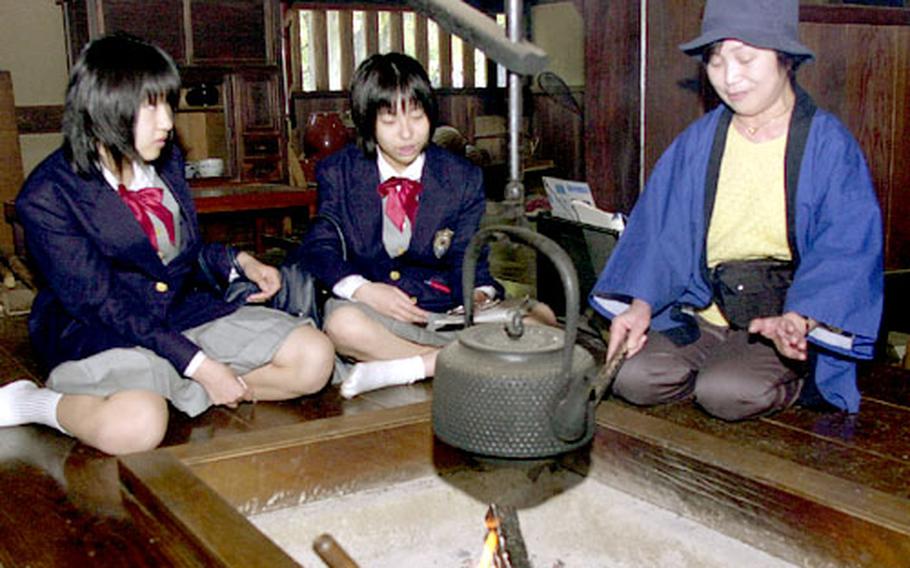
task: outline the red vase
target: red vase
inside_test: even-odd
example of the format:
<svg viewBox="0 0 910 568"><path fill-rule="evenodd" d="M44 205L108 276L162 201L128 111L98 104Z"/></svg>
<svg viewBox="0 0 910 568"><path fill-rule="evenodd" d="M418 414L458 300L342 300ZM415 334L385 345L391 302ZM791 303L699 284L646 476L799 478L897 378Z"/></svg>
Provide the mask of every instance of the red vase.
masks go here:
<svg viewBox="0 0 910 568"><path fill-rule="evenodd" d="M304 151L307 158L317 161L344 147L349 142L349 133L339 114L335 112L314 112L309 115L304 132Z"/></svg>

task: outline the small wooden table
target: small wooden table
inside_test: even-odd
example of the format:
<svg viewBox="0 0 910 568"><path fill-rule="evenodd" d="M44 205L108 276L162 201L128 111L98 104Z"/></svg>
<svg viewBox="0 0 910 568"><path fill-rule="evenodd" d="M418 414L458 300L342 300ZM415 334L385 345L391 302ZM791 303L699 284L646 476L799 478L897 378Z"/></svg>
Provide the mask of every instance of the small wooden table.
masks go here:
<svg viewBox="0 0 910 568"><path fill-rule="evenodd" d="M305 208L310 219L316 214L317 194L314 187L305 188L275 183L261 183L245 184L202 182L202 185L195 185L191 189L198 215L241 213L276 212L276 210L289 210L297 208ZM13 201L6 201L4 205L4 215L7 222L13 226L15 251L17 256L25 257L24 235L21 224L17 220ZM255 215L254 246L257 253L264 252L265 220L263 216Z"/></svg>
<svg viewBox="0 0 910 568"><path fill-rule="evenodd" d="M199 217L211 214L249 213L254 215L253 239L255 252L261 253L265 250L264 239L266 235L266 216L258 213L280 213L282 209L288 211L300 208L305 208L310 219L316 214L317 202L317 193L314 187L302 188L288 185L271 183L248 184L194 185L191 190ZM290 226L290 222L282 225Z"/></svg>
<svg viewBox="0 0 910 568"><path fill-rule="evenodd" d="M193 186L191 192L199 214L280 209L305 206L312 217L316 212L317 193L314 188L305 188L273 183L258 183L256 184L230 184Z"/></svg>

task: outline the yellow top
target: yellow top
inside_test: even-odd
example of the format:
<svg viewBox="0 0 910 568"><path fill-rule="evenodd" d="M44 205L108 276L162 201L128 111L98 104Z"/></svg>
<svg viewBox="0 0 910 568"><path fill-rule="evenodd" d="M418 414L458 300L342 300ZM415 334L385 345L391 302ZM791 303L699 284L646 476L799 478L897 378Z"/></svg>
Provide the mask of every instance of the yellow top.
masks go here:
<svg viewBox="0 0 910 568"><path fill-rule="evenodd" d="M791 256L787 238L785 172L786 135L765 142L755 143L748 140L731 124L729 129L719 175L717 193L707 236L707 264L710 269L725 261L765 258L790 260ZM727 322L714 303L698 314L712 324L726 326Z"/></svg>

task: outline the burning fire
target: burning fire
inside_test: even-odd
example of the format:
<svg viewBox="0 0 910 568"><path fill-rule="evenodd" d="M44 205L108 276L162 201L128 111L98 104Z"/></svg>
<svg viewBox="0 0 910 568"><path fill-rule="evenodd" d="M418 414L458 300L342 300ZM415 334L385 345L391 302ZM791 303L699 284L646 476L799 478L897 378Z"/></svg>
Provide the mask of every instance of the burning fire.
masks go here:
<svg viewBox="0 0 910 568"><path fill-rule="evenodd" d="M497 533L494 531L488 531L485 541L482 554L476 568L493 568L497 565L495 560L499 547L499 541Z"/></svg>
<svg viewBox="0 0 910 568"><path fill-rule="evenodd" d="M508 553L504 551L505 544L501 534L501 520L498 514L496 505L492 504L489 507L485 516L485 523L487 530L482 554L476 568L511 568L511 563L509 560Z"/></svg>

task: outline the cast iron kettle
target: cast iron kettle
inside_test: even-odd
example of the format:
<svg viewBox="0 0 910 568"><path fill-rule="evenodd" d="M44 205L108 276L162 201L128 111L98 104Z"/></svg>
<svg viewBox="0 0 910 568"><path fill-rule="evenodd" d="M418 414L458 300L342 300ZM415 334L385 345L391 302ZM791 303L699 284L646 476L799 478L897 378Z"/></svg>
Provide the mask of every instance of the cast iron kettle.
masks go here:
<svg viewBox="0 0 910 568"><path fill-rule="evenodd" d="M472 453L501 458L542 458L573 450L589 442L594 433L594 409L621 364L621 357L597 371L593 358L587 351L575 344L579 313L579 291L576 271L566 252L550 239L528 229L506 226L493 226L478 232L469 245L463 264L465 328L458 333L458 339L442 349L438 356L433 387L432 416L435 435L443 442ZM566 298L566 330L540 325L522 326L522 313L516 311L508 322L473 325L473 291L478 257L487 243L504 238L535 247L552 261L560 275Z"/></svg>

